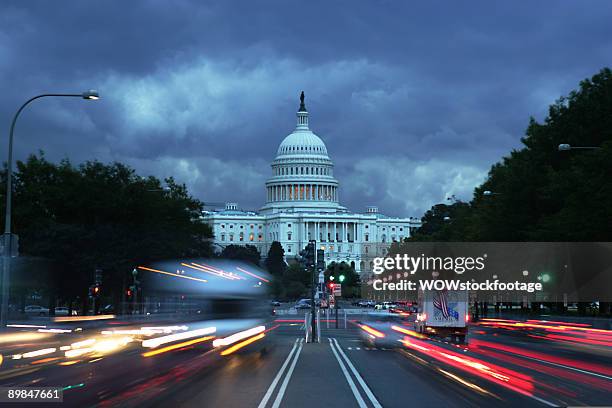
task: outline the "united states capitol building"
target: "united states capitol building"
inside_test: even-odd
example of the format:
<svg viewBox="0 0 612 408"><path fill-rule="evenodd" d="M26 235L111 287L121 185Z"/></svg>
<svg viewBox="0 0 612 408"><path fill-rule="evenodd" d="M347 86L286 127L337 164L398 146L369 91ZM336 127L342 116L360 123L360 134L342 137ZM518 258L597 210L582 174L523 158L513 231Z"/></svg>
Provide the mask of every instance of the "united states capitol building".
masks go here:
<svg viewBox="0 0 612 408"><path fill-rule="evenodd" d="M368 206L363 213L350 211L339 203L339 182L334 176L334 166L323 140L309 129L309 114L306 109L302 92L295 130L282 141L271 164L272 175L266 182L266 203L258 212L242 211L237 203L226 203L224 210L204 211L203 218L213 229L214 244L221 248L230 245L255 245L264 258L273 240L280 242L288 259L297 256L310 240L317 240L317 248L325 250L325 263L345 261L353 266L358 273L367 274L372 271L372 258L385 254L393 241L400 241L409 236L412 230L420 226L420 220L416 218L393 218L382 215L375 206Z"/></svg>

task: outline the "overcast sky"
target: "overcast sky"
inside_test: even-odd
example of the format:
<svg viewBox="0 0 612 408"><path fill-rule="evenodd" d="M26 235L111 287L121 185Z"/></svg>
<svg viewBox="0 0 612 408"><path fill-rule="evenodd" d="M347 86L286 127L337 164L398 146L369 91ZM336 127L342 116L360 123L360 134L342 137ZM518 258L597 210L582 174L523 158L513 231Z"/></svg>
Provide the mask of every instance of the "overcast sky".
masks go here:
<svg viewBox="0 0 612 408"><path fill-rule="evenodd" d="M193 195L204 201L237 201L244 209L256 209L265 203L264 180L272 174L269 165L281 140L294 129L299 92L305 90L311 129L323 139L335 164L342 203L354 211L363 212L366 205L377 205L390 216L421 216L424 211L451 195L470 200L474 187L483 181L491 165L519 145L530 116L543 120L549 104L578 86L579 81L612 64L612 1L437 2L373 1L172 1L78 1L3 1L0 5L0 134L7 134L12 114L26 98L42 92L70 92L96 88L104 98L96 103L66 98L35 101L21 117L16 130L15 150L18 159L42 149L50 159L121 161L134 166L142 175L171 176L187 184ZM0 154L6 158L6 136L0 139Z"/></svg>

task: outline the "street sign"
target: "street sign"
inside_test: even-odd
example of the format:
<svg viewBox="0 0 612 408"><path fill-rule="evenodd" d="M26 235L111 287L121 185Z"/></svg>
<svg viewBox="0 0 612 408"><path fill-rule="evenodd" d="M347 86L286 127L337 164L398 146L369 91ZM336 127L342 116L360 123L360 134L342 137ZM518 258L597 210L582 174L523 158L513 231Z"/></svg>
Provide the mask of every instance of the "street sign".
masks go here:
<svg viewBox="0 0 612 408"><path fill-rule="evenodd" d="M318 278L318 283L323 283L324 281L324 273L322 272L320 272Z"/></svg>
<svg viewBox="0 0 612 408"><path fill-rule="evenodd" d="M329 295L329 308L335 308L335 297L333 293Z"/></svg>
<svg viewBox="0 0 612 408"><path fill-rule="evenodd" d="M341 296L341 284L335 283L333 289L334 289L333 292L334 296Z"/></svg>

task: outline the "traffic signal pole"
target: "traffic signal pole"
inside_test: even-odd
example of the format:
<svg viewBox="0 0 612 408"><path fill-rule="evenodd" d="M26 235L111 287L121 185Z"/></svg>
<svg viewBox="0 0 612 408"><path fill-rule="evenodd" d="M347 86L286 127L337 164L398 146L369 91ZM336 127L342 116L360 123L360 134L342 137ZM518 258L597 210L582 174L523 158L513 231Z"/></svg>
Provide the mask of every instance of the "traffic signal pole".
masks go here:
<svg viewBox="0 0 612 408"><path fill-rule="evenodd" d="M308 266L311 270L312 279L311 290L311 338L313 343L318 342L316 324L316 318L315 314L316 312L315 293L317 284L316 261L316 241L309 241L307 252Z"/></svg>

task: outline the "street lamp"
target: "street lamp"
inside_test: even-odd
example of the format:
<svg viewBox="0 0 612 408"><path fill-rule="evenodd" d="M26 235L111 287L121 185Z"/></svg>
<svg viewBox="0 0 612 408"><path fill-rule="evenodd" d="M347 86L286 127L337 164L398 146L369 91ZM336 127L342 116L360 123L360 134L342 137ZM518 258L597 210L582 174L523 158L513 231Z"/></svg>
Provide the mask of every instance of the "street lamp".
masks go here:
<svg viewBox="0 0 612 408"><path fill-rule="evenodd" d="M483 195L486 196L501 195L501 193L498 193L487 190L485 190L484 192L483 190Z"/></svg>
<svg viewBox="0 0 612 408"><path fill-rule="evenodd" d="M99 99L99 93L95 90L88 90L78 94L41 94L31 98L21 105L13 117L10 128L8 150L7 168L6 189L6 204L5 221L4 242L3 265L2 281L0 315L0 328L2 331L6 327L8 316L10 269L13 235L11 231L12 217L12 173L13 135L16 122L19 116L26 106L33 101L45 97L76 97L88 100L95 100Z"/></svg>
<svg viewBox="0 0 612 408"><path fill-rule="evenodd" d="M580 149L585 150L594 150L601 149L601 147L595 146L572 146L569 144L564 144L559 144L558 149L558 151L567 151Z"/></svg>

